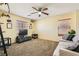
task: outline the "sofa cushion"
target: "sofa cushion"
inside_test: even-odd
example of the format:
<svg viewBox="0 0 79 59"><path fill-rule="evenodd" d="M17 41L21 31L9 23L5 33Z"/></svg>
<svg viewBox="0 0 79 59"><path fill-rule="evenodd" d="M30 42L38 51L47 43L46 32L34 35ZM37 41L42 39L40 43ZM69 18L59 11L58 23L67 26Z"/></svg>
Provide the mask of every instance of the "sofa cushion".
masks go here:
<svg viewBox="0 0 79 59"><path fill-rule="evenodd" d="M69 35L67 39L67 40L72 41L73 41L73 37L74 39L75 35Z"/></svg>
<svg viewBox="0 0 79 59"><path fill-rule="evenodd" d="M74 44L75 43L79 43L79 35L76 35L73 39Z"/></svg>
<svg viewBox="0 0 79 59"><path fill-rule="evenodd" d="M69 35L68 34L64 34L64 36L62 36L62 39L67 40L67 39Z"/></svg>
<svg viewBox="0 0 79 59"><path fill-rule="evenodd" d="M74 41L72 40L75 36L76 35L71 35L65 34L62 38L62 39L70 41Z"/></svg>

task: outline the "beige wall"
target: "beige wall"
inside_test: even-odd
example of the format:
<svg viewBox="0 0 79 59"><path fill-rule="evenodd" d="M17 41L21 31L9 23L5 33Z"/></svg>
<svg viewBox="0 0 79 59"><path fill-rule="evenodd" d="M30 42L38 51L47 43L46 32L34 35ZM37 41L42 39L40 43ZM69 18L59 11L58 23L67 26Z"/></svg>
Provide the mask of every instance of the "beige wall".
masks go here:
<svg viewBox="0 0 79 59"><path fill-rule="evenodd" d="M79 33L79 10L77 10L76 13L76 24L77 26L76 25L77 33L78 35Z"/></svg>
<svg viewBox="0 0 79 59"><path fill-rule="evenodd" d="M46 18L41 19L36 22L36 28L38 35L39 33L39 38L44 39L56 41L59 41L58 36L58 28L57 30L58 25L57 21L61 19L71 18L70 22L71 26L72 29L76 30L76 12L69 12L71 13L66 13L61 15L51 16L50 16Z"/></svg>
<svg viewBox="0 0 79 59"><path fill-rule="evenodd" d="M40 39L43 39L55 41L59 41L58 36L58 31L57 26L58 28L58 22L57 21L61 19L70 18L71 18L71 23L70 21L71 27L71 28L78 31L78 28L77 30L78 27L79 26L75 27L77 26L75 25L79 25L77 24L76 23L76 18L78 23L79 19L78 21L79 17L77 16L79 16L79 12L69 12L71 13L67 13L59 15L53 16L49 16L46 18L41 19L33 23L31 22L30 21L28 18L21 17L13 14L10 14L12 22L12 26L13 24L12 29L7 29L6 23L8 22L6 20L8 19L6 17L2 17L0 18L0 22L4 23L2 26L2 30L5 31L4 36L5 37L11 37L12 39L12 43L15 42L15 39L17 35L17 29L16 24L16 20L20 20L23 21L28 22L28 27L30 23L33 24L32 27L33 25L32 29L27 28L29 29L29 33L28 31L29 34L27 35L31 35L33 32L37 32L39 36ZM2 12L3 11L0 11L0 15Z"/></svg>
<svg viewBox="0 0 79 59"><path fill-rule="evenodd" d="M18 34L17 30L18 32L17 27L16 20L19 20L24 21L28 23L28 26L31 24L29 23L33 24L31 21L30 23L30 19L22 17L12 14L10 14L11 18L10 18L12 21L12 29L7 29L7 24L6 26L7 20L9 18L5 17L1 17L0 20L1 23L5 23L2 25L2 30L5 31L4 36L5 37L11 37L12 41L13 44L15 41L15 39ZM28 28L28 35L30 36L32 33L32 29L30 29ZM0 12L2 12L1 10Z"/></svg>
<svg viewBox="0 0 79 59"><path fill-rule="evenodd" d="M57 32L57 24L56 20L52 17L46 17L48 18L44 18L42 19L37 21L36 24L36 29L39 36L39 38L44 39L51 40L58 41Z"/></svg>

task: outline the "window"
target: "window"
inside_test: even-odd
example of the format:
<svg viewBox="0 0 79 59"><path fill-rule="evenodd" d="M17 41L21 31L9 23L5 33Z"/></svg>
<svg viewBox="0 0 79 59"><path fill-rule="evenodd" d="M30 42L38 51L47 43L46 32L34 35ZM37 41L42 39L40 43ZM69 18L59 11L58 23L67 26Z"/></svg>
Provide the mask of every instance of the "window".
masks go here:
<svg viewBox="0 0 79 59"><path fill-rule="evenodd" d="M27 27L27 23L28 22L22 21L17 20L17 24L18 30L20 30L27 29L28 25Z"/></svg>

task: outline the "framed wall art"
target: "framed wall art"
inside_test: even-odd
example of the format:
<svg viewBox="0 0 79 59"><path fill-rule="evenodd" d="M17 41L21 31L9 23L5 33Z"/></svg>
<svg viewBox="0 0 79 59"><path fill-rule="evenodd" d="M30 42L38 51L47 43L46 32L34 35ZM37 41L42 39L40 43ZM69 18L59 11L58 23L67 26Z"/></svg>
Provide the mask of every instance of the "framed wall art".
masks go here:
<svg viewBox="0 0 79 59"><path fill-rule="evenodd" d="M12 29L12 23L7 23L7 29Z"/></svg>
<svg viewBox="0 0 79 59"><path fill-rule="evenodd" d="M71 18L67 18L65 19L58 20L58 36L62 36L67 33L70 28L71 30L70 21Z"/></svg>

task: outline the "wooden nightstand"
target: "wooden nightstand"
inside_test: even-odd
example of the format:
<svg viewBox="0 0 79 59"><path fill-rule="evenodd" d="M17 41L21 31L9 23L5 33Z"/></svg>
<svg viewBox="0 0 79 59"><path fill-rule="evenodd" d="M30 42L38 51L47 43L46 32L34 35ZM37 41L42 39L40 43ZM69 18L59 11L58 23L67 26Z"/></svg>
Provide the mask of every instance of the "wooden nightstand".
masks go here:
<svg viewBox="0 0 79 59"><path fill-rule="evenodd" d="M35 39L39 38L38 37L38 34L32 34L32 38Z"/></svg>

